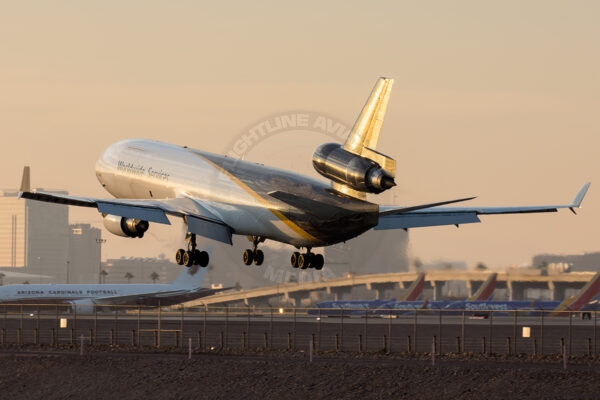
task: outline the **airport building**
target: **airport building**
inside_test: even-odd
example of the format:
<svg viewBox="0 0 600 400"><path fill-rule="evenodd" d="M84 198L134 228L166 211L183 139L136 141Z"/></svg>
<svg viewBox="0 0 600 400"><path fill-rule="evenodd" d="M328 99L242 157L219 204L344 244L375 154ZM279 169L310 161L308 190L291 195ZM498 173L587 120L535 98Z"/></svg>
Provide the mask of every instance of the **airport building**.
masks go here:
<svg viewBox="0 0 600 400"><path fill-rule="evenodd" d="M100 246L96 241L101 238L101 230L87 225L69 225L69 208L61 205L40 202L24 199L18 199L18 191L1 191L0 196L0 272L4 271L27 275L20 275L19 281L12 281L5 279L3 283L94 283L98 281L98 271L100 264ZM56 193L67 194L63 191L52 191Z"/></svg>

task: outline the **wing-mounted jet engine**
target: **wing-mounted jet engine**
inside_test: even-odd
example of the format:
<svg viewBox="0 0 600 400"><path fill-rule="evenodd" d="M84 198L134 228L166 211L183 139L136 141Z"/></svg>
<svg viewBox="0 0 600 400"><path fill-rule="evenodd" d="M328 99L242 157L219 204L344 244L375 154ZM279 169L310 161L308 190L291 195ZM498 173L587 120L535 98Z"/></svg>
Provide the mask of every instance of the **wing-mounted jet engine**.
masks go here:
<svg viewBox="0 0 600 400"><path fill-rule="evenodd" d="M367 193L378 194L395 186L395 160L375 150L391 92L393 80L386 78L379 78L376 84L343 146L337 143L327 143L318 147L313 155L313 166L318 173L331 180L333 189L346 195L365 200Z"/></svg>
<svg viewBox="0 0 600 400"><path fill-rule="evenodd" d="M142 238L149 227L148 221L106 214L103 217L103 224L108 231L118 236L136 238Z"/></svg>

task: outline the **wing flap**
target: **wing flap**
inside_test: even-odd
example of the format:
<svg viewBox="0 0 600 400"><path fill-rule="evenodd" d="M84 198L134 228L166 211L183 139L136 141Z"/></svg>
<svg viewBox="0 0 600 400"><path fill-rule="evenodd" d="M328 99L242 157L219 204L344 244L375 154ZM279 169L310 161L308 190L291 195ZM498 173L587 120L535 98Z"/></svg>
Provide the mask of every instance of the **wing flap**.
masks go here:
<svg viewBox="0 0 600 400"><path fill-rule="evenodd" d="M188 230L192 233L218 241L227 244L232 245L232 232L230 227L222 223L217 223L193 216L186 216L188 226Z"/></svg>
<svg viewBox="0 0 600 400"><path fill-rule="evenodd" d="M165 213L165 211L158 207L154 206L148 206L132 205L120 203L98 201L97 204L98 211L104 214L108 214L137 219L169 225L170 223Z"/></svg>

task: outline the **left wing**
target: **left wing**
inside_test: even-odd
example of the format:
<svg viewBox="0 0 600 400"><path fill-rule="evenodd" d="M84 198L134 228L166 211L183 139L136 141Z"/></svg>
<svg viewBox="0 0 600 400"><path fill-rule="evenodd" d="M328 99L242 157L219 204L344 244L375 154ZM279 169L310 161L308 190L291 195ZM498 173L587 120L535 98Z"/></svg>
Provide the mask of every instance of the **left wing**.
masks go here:
<svg viewBox="0 0 600 400"><path fill-rule="evenodd" d="M183 218L188 226L188 231L195 234L232 245L232 228L225 223L216 213L212 211L210 205L199 199L188 197L158 200L108 199L73 196L68 195L35 191L30 190L30 171L28 165L24 168L19 197L46 202L84 207L96 208L100 213L170 225L167 215L170 215Z"/></svg>
<svg viewBox="0 0 600 400"><path fill-rule="evenodd" d="M418 206L410 207L386 206L381 206L380 211L379 224L374 228L375 230L398 229L446 225L456 225L480 222L479 215L505 214L532 213L555 212L559 209L568 208L575 214L575 208L579 208L589 188L590 183L586 183L579 191L574 199L570 204L542 206L491 207L455 207L451 208L437 207L422 207Z"/></svg>

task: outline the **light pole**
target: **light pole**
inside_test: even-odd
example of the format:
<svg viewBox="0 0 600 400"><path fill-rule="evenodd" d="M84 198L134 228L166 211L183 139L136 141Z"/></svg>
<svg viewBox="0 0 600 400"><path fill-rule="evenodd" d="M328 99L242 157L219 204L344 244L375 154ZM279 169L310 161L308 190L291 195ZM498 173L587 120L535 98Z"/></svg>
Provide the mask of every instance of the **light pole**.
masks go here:
<svg viewBox="0 0 600 400"><path fill-rule="evenodd" d="M69 268L70 262L68 259L66 262L66 283L69 284Z"/></svg>
<svg viewBox="0 0 600 400"><path fill-rule="evenodd" d="M99 255L98 274L98 282L100 285L102 279L101 270L102 272L101 263L101 248L102 244L106 242L106 239L98 238L96 238L96 242L99 246Z"/></svg>

